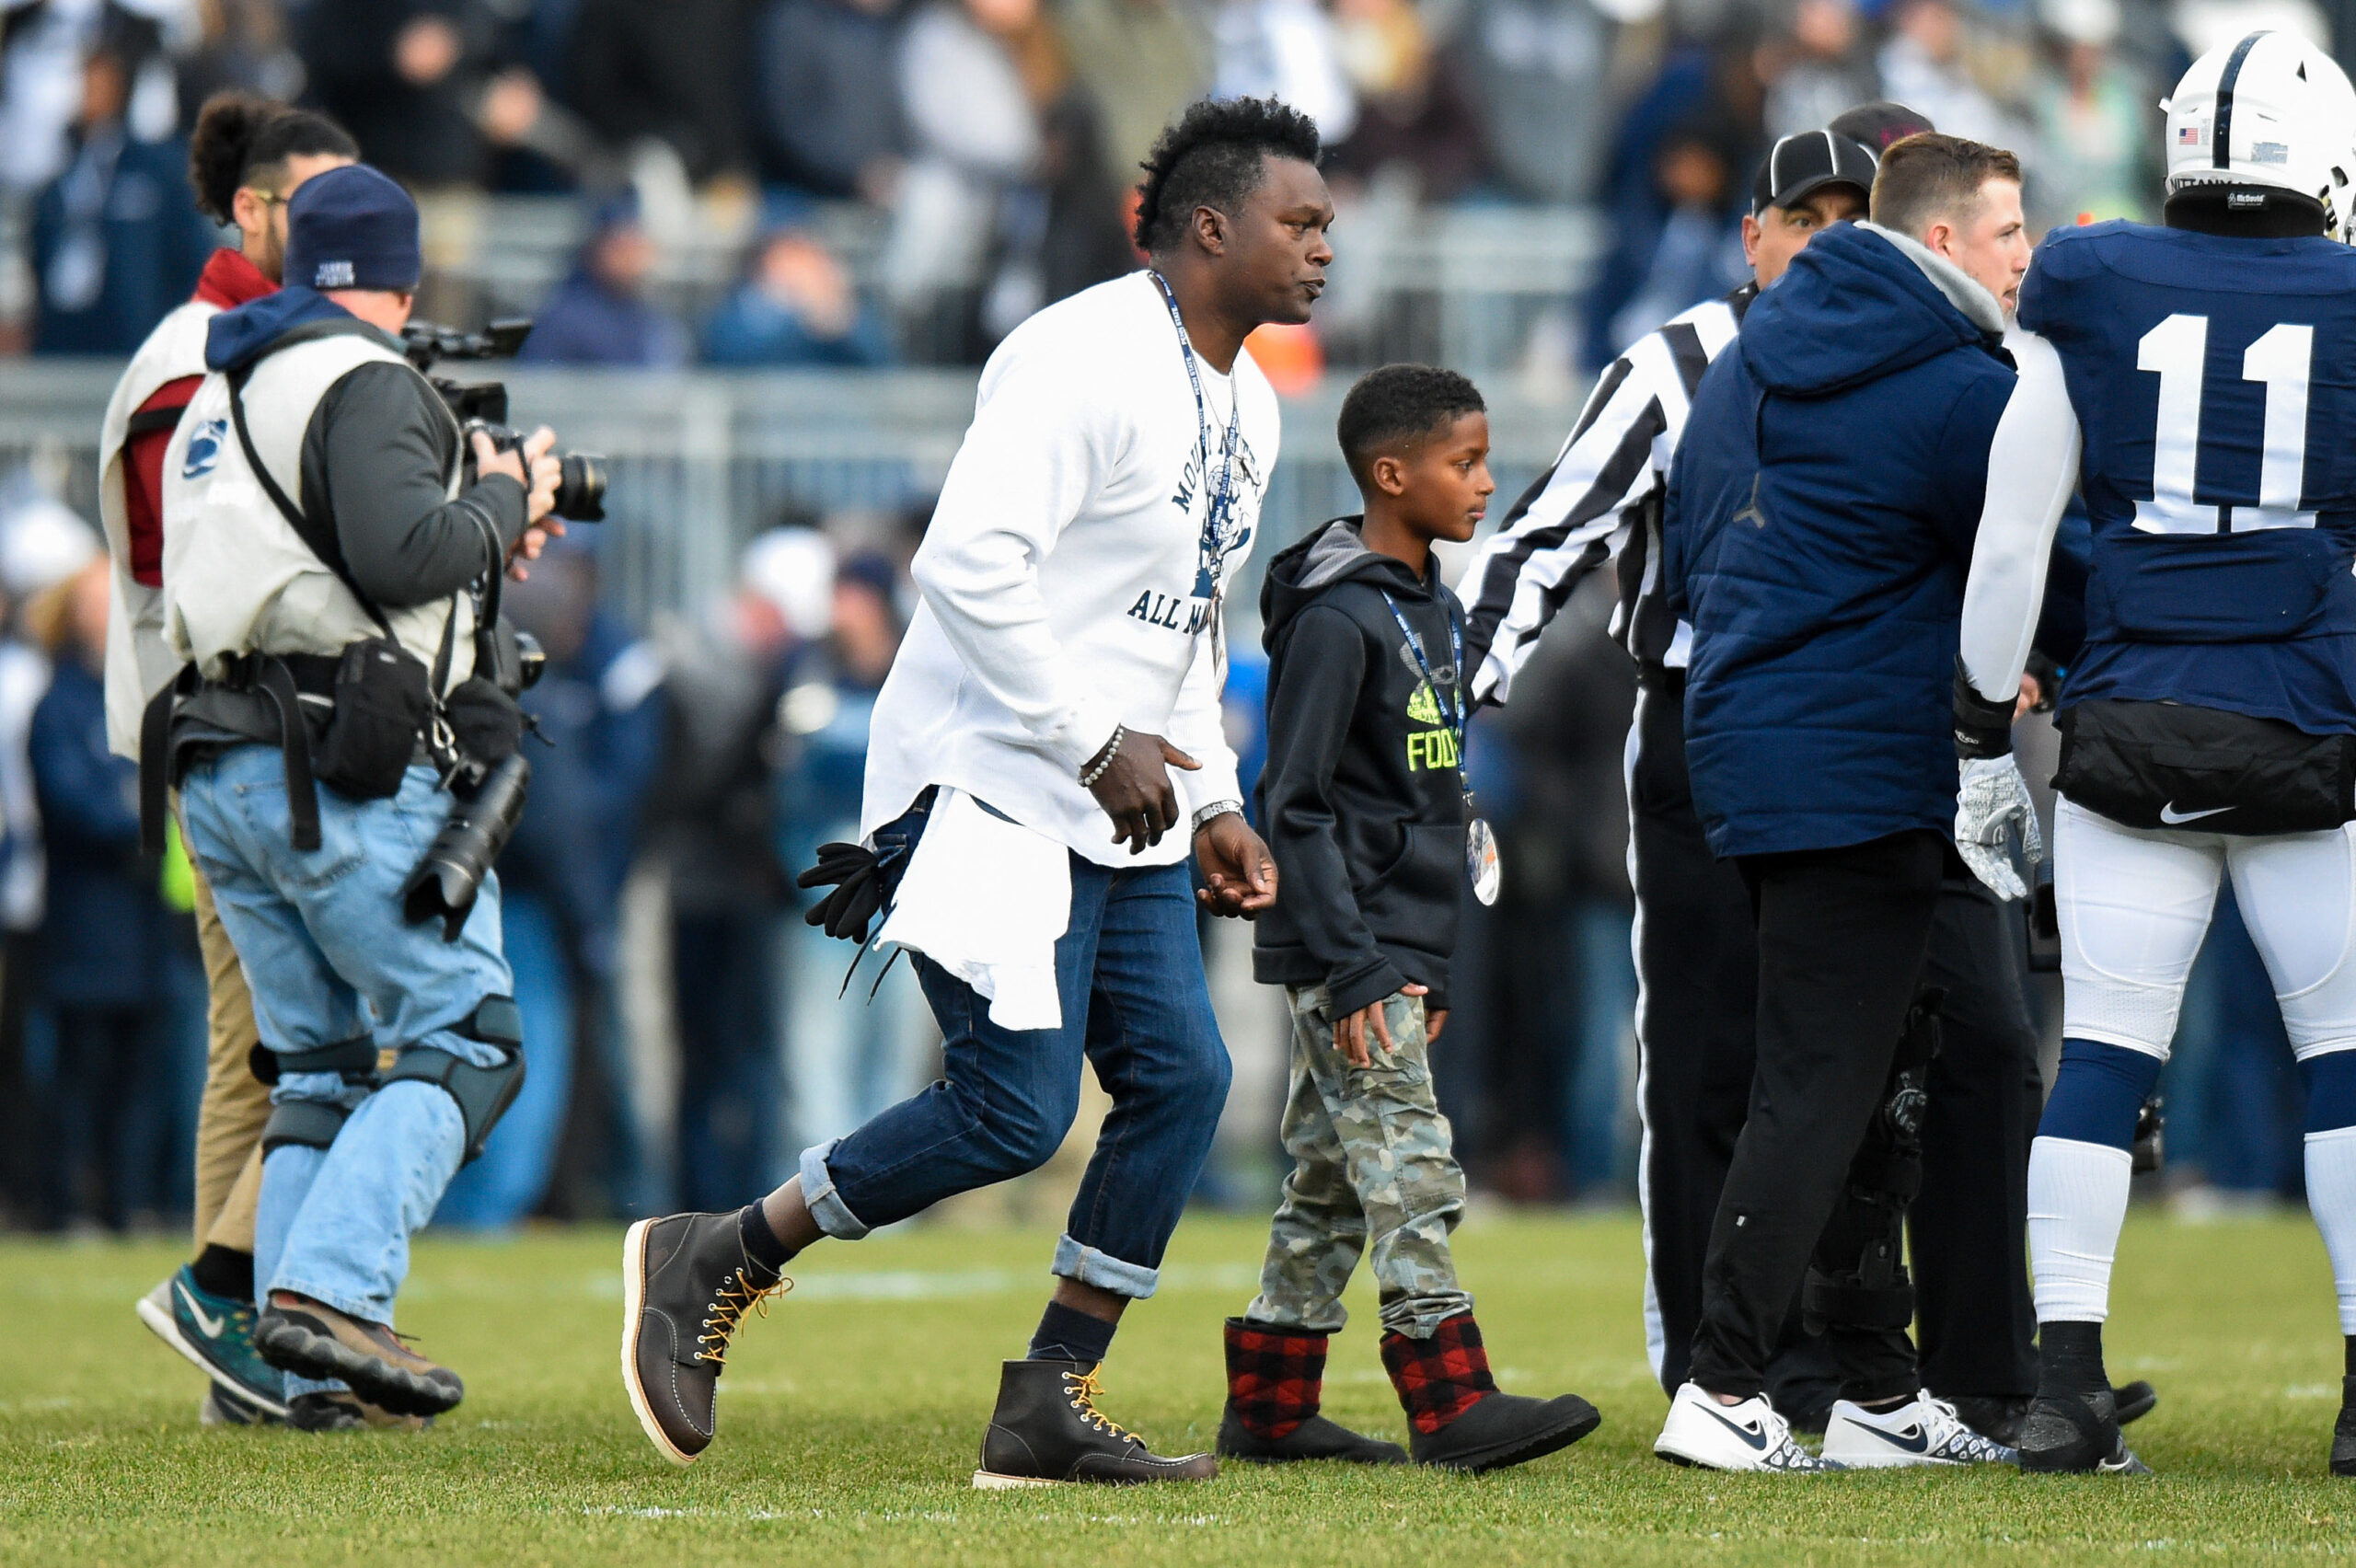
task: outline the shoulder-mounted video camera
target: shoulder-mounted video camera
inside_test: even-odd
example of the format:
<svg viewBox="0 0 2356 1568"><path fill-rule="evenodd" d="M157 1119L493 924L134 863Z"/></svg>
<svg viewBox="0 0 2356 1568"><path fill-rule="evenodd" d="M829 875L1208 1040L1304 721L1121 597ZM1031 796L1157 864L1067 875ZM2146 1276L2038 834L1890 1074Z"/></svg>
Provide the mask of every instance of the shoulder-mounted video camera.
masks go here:
<svg viewBox="0 0 2356 1568"><path fill-rule="evenodd" d="M458 422L464 437L483 432L501 453L520 449L525 436L508 424L508 393L499 382L461 383L429 374L441 360L479 360L514 357L533 329L530 318L507 318L491 322L482 332L469 332L433 322L411 320L401 332L408 362L427 377ZM560 477L553 508L554 514L568 521L602 522L606 486L606 459L599 454L567 452L560 455ZM469 485L477 478L470 439L466 444L463 478Z"/></svg>

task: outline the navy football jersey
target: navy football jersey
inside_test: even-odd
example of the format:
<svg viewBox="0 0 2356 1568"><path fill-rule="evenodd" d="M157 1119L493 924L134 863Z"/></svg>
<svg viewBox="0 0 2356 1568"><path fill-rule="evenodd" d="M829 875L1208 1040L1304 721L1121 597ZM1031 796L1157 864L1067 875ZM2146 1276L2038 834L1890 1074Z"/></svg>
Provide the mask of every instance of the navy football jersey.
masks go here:
<svg viewBox="0 0 2356 1568"><path fill-rule="evenodd" d="M2064 703L2101 697L2179 702L2284 720L2314 734L2356 731L2356 249L2321 237L2249 240L2119 222L2056 231L2039 247L2023 288L2018 320L2058 350L2084 437L2082 484L2093 534L2085 649L2064 685Z"/></svg>

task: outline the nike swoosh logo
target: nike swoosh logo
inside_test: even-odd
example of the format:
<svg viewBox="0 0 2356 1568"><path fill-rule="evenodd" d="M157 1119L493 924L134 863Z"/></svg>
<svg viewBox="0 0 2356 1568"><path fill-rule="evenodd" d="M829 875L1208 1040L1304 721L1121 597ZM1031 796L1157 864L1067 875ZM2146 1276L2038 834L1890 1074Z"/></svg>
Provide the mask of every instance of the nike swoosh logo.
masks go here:
<svg viewBox="0 0 2356 1568"><path fill-rule="evenodd" d="M2159 813L2159 820L2165 824L2179 824L2235 809L2232 805L2189 812L2177 812L2172 801L2164 805Z"/></svg>
<svg viewBox="0 0 2356 1568"><path fill-rule="evenodd" d="M1753 1449L1763 1452L1768 1443L1764 1431L1754 1432L1730 1420L1705 1405L1699 1405L1701 1409L1738 1437Z"/></svg>
<svg viewBox="0 0 2356 1568"><path fill-rule="evenodd" d="M200 1328L208 1339L218 1339L225 1327L225 1322L206 1313L183 1284L175 1281L175 1287Z"/></svg>
<svg viewBox="0 0 2356 1568"><path fill-rule="evenodd" d="M1926 1432L1918 1426L1912 1429L1911 1436L1898 1435L1877 1427L1852 1423L1896 1448L1909 1453L1921 1454L1927 1451L1929 1441Z"/></svg>

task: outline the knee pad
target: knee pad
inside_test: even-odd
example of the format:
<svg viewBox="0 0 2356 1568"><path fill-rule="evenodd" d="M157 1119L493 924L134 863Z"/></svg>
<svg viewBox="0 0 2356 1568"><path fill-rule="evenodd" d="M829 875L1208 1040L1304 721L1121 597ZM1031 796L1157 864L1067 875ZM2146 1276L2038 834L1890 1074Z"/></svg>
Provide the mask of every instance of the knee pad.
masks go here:
<svg viewBox="0 0 2356 1568"><path fill-rule="evenodd" d="M263 1084L275 1085L284 1074L336 1073L351 1084L372 1081L378 1068L379 1053L371 1037L361 1036L299 1052L276 1051L258 1043L248 1051L248 1070Z"/></svg>
<svg viewBox="0 0 2356 1568"><path fill-rule="evenodd" d="M2356 1125L2356 1048L2330 1052L2301 1060L2297 1065L2307 1095L2304 1131L2312 1135Z"/></svg>
<svg viewBox="0 0 2356 1568"><path fill-rule="evenodd" d="M1913 1322L1914 1297L1902 1250L1905 1215L1920 1190L1923 1172L1921 1133L1927 1104L1928 1069L1941 1048L1940 1012L1946 993L1932 987L1919 997L1908 1015L1879 1104L1851 1166L1848 1182L1828 1235L1841 1238L1837 1254L1813 1260L1802 1286L1803 1325L1816 1332L1829 1326L1904 1330Z"/></svg>
<svg viewBox="0 0 2356 1568"><path fill-rule="evenodd" d="M2038 1135L2128 1150L2136 1143L2139 1117L2156 1083L2164 1063L2159 1056L2123 1046L2077 1038L2066 1039L2052 1090L2038 1129Z"/></svg>
<svg viewBox="0 0 2356 1568"><path fill-rule="evenodd" d="M433 1047L413 1045L403 1049L382 1082L416 1081L433 1084L448 1093L462 1114L465 1140L462 1164L479 1158L491 1131L520 1091L525 1077L520 1013L512 997L487 997L468 1019L452 1027L455 1032L502 1050L502 1061L490 1067L478 1067L447 1052Z"/></svg>
<svg viewBox="0 0 2356 1568"><path fill-rule="evenodd" d="M273 1105L262 1132L261 1147L265 1159L279 1147L294 1145L325 1149L330 1147L350 1113L346 1108L328 1101L292 1101Z"/></svg>

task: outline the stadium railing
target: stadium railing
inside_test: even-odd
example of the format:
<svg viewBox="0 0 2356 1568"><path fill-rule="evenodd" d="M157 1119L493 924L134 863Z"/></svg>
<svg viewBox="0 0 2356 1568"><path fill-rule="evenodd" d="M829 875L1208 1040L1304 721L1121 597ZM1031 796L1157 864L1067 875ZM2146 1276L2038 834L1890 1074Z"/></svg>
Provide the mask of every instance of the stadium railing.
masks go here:
<svg viewBox="0 0 2356 1568"><path fill-rule="evenodd" d="M971 416L976 376L970 370L670 374L518 367L511 363L445 366L466 379L502 379L510 387L514 425L551 424L568 448L602 452L611 459L611 491L600 553L609 597L641 626L664 614L698 615L728 589L740 547L756 532L794 516L881 525L930 503ZM29 463L42 484L88 519L97 520L96 443L104 406L121 366L102 360L0 361L0 483ZM1285 401L1285 441L1247 578L1231 588L1230 603L1239 628L1255 624L1259 565L1319 521L1357 510L1357 499L1331 434L1348 375L1333 373L1311 394ZM1494 521L1553 456L1577 408L1574 388L1553 386L1535 396L1508 376L1487 377L1498 492L1490 513Z"/></svg>

